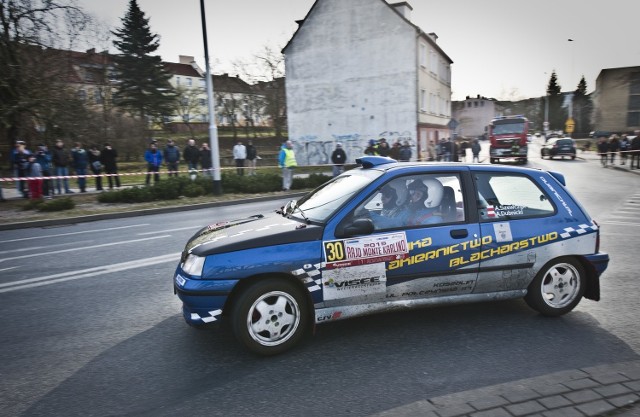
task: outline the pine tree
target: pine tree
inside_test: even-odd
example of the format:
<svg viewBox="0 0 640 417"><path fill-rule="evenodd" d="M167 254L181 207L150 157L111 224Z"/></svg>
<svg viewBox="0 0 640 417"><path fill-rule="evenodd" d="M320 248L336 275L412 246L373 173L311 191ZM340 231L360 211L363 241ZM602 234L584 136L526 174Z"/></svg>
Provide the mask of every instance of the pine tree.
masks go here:
<svg viewBox="0 0 640 417"><path fill-rule="evenodd" d="M550 129L553 130L564 130L564 125L567 116L566 111L562 106L564 97L561 92L561 88L557 81L557 76L554 69L550 77L547 89L547 98L549 102L548 104Z"/></svg>
<svg viewBox="0 0 640 417"><path fill-rule="evenodd" d="M118 38L113 41L114 45L121 53L116 56L115 64L119 79L118 87L114 97L115 104L143 120L148 117L157 120L172 114L175 108L176 94L169 82L171 75L166 69L159 56L151 54L159 48L159 37L151 32L148 19L140 9L136 0L130 0L128 11L122 20L122 27L112 32Z"/></svg>
<svg viewBox="0 0 640 417"><path fill-rule="evenodd" d="M587 86L586 81L583 75L574 93L573 99L574 117L576 124L576 132L582 133L584 134L590 131L590 119L592 107L591 99L587 94Z"/></svg>

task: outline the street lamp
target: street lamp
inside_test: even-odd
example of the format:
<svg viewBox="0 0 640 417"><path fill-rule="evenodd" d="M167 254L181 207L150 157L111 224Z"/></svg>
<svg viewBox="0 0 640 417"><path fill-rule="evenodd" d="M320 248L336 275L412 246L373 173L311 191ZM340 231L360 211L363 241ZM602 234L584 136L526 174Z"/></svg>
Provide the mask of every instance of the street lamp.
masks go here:
<svg viewBox="0 0 640 417"><path fill-rule="evenodd" d="M206 24L204 0L200 0L202 27L205 57L206 71L206 85L208 101L209 129L209 138L211 153L213 176L213 195L222 195L219 150L217 128L215 121L213 89L213 83L211 75L209 60L207 35Z"/></svg>

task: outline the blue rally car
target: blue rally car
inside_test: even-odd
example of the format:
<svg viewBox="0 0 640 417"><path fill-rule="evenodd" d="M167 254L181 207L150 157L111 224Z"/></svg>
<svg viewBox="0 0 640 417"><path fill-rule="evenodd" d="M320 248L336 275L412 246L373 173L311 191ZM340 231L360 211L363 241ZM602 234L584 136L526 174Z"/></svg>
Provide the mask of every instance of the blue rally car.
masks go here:
<svg viewBox="0 0 640 417"><path fill-rule="evenodd" d="M486 165L399 163L389 158L372 156L357 160L361 166L346 172L299 199L272 213L212 224L200 230L188 241L174 276L174 289L183 303L183 315L189 325L202 325L226 319L240 342L255 353L271 356L291 348L316 324L379 312L433 305L524 298L527 304L545 316L557 316L571 311L583 297L596 301L600 299L599 278L608 265L609 256L599 251L599 227L568 191L562 174L526 168Z"/></svg>

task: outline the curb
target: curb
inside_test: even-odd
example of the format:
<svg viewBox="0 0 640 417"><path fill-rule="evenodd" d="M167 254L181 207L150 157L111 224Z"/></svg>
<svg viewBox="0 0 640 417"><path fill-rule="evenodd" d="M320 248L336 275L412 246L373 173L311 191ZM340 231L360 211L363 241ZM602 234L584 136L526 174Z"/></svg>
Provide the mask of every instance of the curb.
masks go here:
<svg viewBox="0 0 640 417"><path fill-rule="evenodd" d="M143 216L153 214L162 214L177 211L187 211L225 206L237 204L240 200L230 200L226 201L221 201L181 206L176 206L117 212L57 219L37 220L33 221L16 223L0 224L0 231L7 230L13 230L25 228L45 227L62 225L83 223L104 220ZM260 202L265 201L276 200L289 197L298 197L306 194L306 192L301 192L297 193L291 193L269 196L242 199L242 203Z"/></svg>

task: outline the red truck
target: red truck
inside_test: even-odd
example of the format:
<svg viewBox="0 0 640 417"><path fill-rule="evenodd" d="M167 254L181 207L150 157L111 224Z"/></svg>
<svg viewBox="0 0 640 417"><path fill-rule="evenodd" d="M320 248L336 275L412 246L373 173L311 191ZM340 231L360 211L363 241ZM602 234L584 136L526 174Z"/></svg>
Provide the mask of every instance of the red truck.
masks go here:
<svg viewBox="0 0 640 417"><path fill-rule="evenodd" d="M501 159L515 159L522 163L527 163L527 158L528 144L527 140L528 130L528 121L526 117L520 115L516 116L503 116L492 119L488 127L488 133L490 141L490 163L497 163Z"/></svg>

